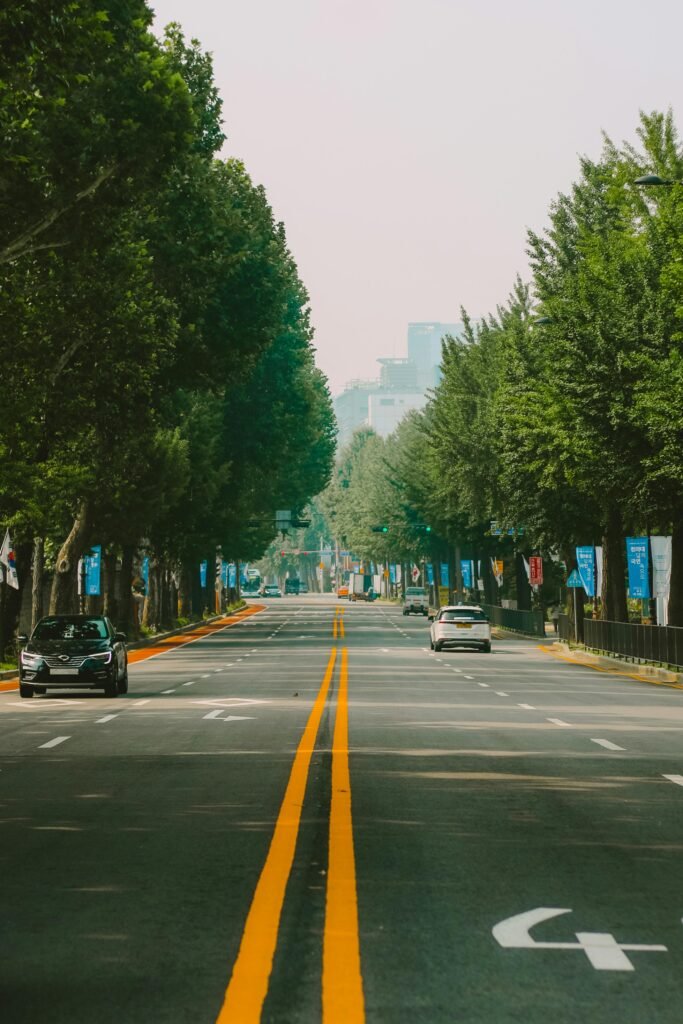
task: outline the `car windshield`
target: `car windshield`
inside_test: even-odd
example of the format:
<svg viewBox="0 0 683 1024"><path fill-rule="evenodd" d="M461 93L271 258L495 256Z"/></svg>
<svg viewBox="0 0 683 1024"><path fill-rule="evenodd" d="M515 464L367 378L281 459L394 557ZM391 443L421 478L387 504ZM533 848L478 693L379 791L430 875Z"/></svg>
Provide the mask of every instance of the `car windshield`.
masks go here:
<svg viewBox="0 0 683 1024"><path fill-rule="evenodd" d="M37 625L32 636L33 640L47 641L52 640L90 640L107 639L108 632L104 619L74 616L72 617L51 617L41 620Z"/></svg>
<svg viewBox="0 0 683 1024"><path fill-rule="evenodd" d="M266 591L276 591L279 589L277 585L269 585L265 587Z"/></svg>
<svg viewBox="0 0 683 1024"><path fill-rule="evenodd" d="M439 616L439 621L452 622L462 620L487 621L487 615L480 609L476 608L468 609L462 609L449 609L442 612Z"/></svg>
<svg viewBox="0 0 683 1024"><path fill-rule="evenodd" d="M425 596L425 592L424 588L410 587L406 589L406 597L421 596Z"/></svg>

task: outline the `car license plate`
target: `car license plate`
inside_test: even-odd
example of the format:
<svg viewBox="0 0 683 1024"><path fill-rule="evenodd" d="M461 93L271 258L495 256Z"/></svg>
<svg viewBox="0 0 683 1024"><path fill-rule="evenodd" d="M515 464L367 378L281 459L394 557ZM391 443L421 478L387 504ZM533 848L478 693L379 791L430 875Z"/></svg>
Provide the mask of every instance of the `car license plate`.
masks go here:
<svg viewBox="0 0 683 1024"><path fill-rule="evenodd" d="M457 623L456 626L457 629L471 629L470 625L466 623Z"/></svg>
<svg viewBox="0 0 683 1024"><path fill-rule="evenodd" d="M78 669L74 668L51 668L50 671L50 675L75 676L79 675Z"/></svg>

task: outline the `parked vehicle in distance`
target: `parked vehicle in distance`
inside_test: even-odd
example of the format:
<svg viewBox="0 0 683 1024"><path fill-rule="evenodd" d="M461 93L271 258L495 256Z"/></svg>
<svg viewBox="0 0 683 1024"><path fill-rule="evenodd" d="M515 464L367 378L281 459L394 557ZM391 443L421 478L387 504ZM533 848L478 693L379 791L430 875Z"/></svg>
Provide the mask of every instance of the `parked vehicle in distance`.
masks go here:
<svg viewBox="0 0 683 1024"><path fill-rule="evenodd" d="M299 588L298 593L301 594L308 594L309 590L307 584L303 581L299 581Z"/></svg>
<svg viewBox="0 0 683 1024"><path fill-rule="evenodd" d="M301 584L299 578L287 578L285 581L285 590L284 588L285 595L298 595L301 591Z"/></svg>
<svg viewBox="0 0 683 1024"><path fill-rule="evenodd" d="M355 601L374 600L376 596L372 586L372 577L370 574L356 573L351 573L349 577L348 592L348 600Z"/></svg>
<svg viewBox="0 0 683 1024"><path fill-rule="evenodd" d="M421 614L427 617L428 613L428 594L424 587L406 587L405 596L403 606L403 616L413 613Z"/></svg>
<svg viewBox="0 0 683 1024"><path fill-rule="evenodd" d="M348 598L349 588L348 584L341 584L337 589L337 598Z"/></svg>
<svg viewBox="0 0 683 1024"><path fill-rule="evenodd" d="M475 647L487 653L491 652L491 628L489 619L481 607L472 605L453 605L440 608L435 617L430 629L431 649L439 652L445 647Z"/></svg>
<svg viewBox="0 0 683 1024"><path fill-rule="evenodd" d="M277 584L265 584L261 590L261 596L268 598L282 598L282 592Z"/></svg>
<svg viewBox="0 0 683 1024"><path fill-rule="evenodd" d="M22 635L17 638L24 645L19 658L20 680L20 697L32 698L34 694L44 694L48 688L75 689L103 689L106 697L113 697L128 691L128 666L125 634L116 631L109 619L103 616L73 615L55 615L42 618L36 625L30 637Z"/></svg>

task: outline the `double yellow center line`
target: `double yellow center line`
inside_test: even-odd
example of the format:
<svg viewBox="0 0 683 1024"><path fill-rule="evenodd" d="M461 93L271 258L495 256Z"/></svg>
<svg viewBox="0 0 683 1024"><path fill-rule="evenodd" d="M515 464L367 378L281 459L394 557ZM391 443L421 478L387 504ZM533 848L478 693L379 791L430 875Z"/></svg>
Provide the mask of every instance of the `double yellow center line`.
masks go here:
<svg viewBox="0 0 683 1024"><path fill-rule="evenodd" d="M337 608L335 611L335 615L333 621L332 634L334 639L341 638L345 638L345 625L343 616L344 612L344 608Z"/></svg>
<svg viewBox="0 0 683 1024"><path fill-rule="evenodd" d="M293 864L311 761L323 713L338 659L340 663L337 709L332 748L332 783L322 977L323 1024L364 1024L365 1014L361 968L348 749L348 651L343 647L339 660L337 648L332 648L322 683L298 746L266 860L258 882L246 921L239 951L216 1024L259 1024L268 989L287 886ZM342 613L334 617L333 636L344 635Z"/></svg>

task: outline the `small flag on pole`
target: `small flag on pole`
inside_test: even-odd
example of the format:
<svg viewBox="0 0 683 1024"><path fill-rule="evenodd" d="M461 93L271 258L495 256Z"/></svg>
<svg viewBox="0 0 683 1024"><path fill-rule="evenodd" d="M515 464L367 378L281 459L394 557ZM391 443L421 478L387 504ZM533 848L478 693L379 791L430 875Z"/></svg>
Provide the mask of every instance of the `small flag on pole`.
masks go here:
<svg viewBox="0 0 683 1024"><path fill-rule="evenodd" d="M19 590L19 585L16 567L16 560L14 551L11 544L9 530L7 530L0 551L0 565L4 566L5 571L4 575L6 584L15 589Z"/></svg>

